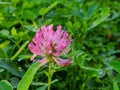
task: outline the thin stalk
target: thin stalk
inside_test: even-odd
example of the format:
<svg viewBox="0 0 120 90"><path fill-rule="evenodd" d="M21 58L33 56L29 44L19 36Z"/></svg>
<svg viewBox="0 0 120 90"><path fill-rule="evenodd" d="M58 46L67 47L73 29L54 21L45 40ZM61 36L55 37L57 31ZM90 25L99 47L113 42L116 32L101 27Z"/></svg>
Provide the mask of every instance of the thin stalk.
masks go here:
<svg viewBox="0 0 120 90"><path fill-rule="evenodd" d="M51 84L52 74L52 62L50 62L49 65L49 69L48 74L49 72L48 81L48 90L52 89L51 88Z"/></svg>
<svg viewBox="0 0 120 90"><path fill-rule="evenodd" d="M29 42L30 41L26 41L20 48L10 59L12 61L23 51Z"/></svg>

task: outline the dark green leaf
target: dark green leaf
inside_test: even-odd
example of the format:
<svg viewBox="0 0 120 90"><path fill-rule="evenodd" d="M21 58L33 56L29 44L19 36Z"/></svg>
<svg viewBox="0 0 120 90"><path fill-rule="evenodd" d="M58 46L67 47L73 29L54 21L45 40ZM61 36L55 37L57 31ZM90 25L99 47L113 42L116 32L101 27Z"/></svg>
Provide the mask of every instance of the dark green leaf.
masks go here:
<svg viewBox="0 0 120 90"><path fill-rule="evenodd" d="M7 70L12 74L16 76L21 77L23 76L23 72L22 74L19 70L18 72L18 69L17 69L10 64L8 60L0 59L0 68L3 68Z"/></svg>

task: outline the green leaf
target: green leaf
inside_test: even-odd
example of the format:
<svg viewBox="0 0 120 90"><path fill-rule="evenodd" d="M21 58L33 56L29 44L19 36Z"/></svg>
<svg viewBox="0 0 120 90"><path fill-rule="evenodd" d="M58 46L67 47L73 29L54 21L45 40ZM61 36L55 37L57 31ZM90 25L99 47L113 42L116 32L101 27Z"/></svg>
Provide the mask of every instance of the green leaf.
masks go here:
<svg viewBox="0 0 120 90"><path fill-rule="evenodd" d="M87 14L87 18L92 16L97 10L98 8L98 4L94 3L96 4L93 4L89 9L88 7Z"/></svg>
<svg viewBox="0 0 120 90"><path fill-rule="evenodd" d="M2 58L6 57L5 52L4 54L3 49L0 48L0 58Z"/></svg>
<svg viewBox="0 0 120 90"><path fill-rule="evenodd" d="M119 73L120 73L120 61L112 61L111 60L110 65L113 69Z"/></svg>
<svg viewBox="0 0 120 90"><path fill-rule="evenodd" d="M4 18L3 14L1 12L0 14L0 20L1 22Z"/></svg>
<svg viewBox="0 0 120 90"><path fill-rule="evenodd" d="M81 24L79 23L81 22L76 22L73 24L73 28L74 32L79 28Z"/></svg>
<svg viewBox="0 0 120 90"><path fill-rule="evenodd" d="M103 8L101 12L99 17L93 22L92 23L88 28L86 31L88 31L100 24L106 20L110 15L110 9L106 7L104 8Z"/></svg>
<svg viewBox="0 0 120 90"><path fill-rule="evenodd" d="M9 42L7 42L3 44L2 48L0 48L0 58L8 58L12 56L14 51L15 45L10 45ZM6 45L5 46L5 44L6 44Z"/></svg>
<svg viewBox="0 0 120 90"><path fill-rule="evenodd" d="M26 29L30 30L28 31L36 32L36 29L34 25L24 25Z"/></svg>
<svg viewBox="0 0 120 90"><path fill-rule="evenodd" d="M26 19L32 20L37 18L39 14L39 10L37 8L33 8L29 10L23 10L22 17Z"/></svg>
<svg viewBox="0 0 120 90"><path fill-rule="evenodd" d="M48 8L41 8L41 9L39 13L39 14L44 16L44 15L50 11L50 10L56 6L58 6L56 5L60 2L56 1L55 2L51 4Z"/></svg>
<svg viewBox="0 0 120 90"><path fill-rule="evenodd" d="M117 82L120 82L120 72L115 78L114 80Z"/></svg>
<svg viewBox="0 0 120 90"><path fill-rule="evenodd" d="M0 48L2 48L9 44L11 42L8 40L3 41L5 42L0 43Z"/></svg>
<svg viewBox="0 0 120 90"><path fill-rule="evenodd" d="M40 63L36 62L37 63L32 64L27 71L18 85L18 86L17 90L28 90L29 87L32 81L35 74L40 67Z"/></svg>
<svg viewBox="0 0 120 90"><path fill-rule="evenodd" d="M9 31L7 30L1 30L0 33L0 37L9 36Z"/></svg>
<svg viewBox="0 0 120 90"><path fill-rule="evenodd" d="M30 59L32 55L28 54L23 54L25 55L20 55L18 61L29 59Z"/></svg>
<svg viewBox="0 0 120 90"><path fill-rule="evenodd" d="M59 81L57 80L59 79L56 79L52 81L51 84L53 84Z"/></svg>
<svg viewBox="0 0 120 90"><path fill-rule="evenodd" d="M9 60L1 60L0 58L0 68L3 68L7 70L12 74L16 76L21 77L23 76L23 73L22 73L12 66L8 61Z"/></svg>
<svg viewBox="0 0 120 90"><path fill-rule="evenodd" d="M17 34L17 31L15 27L14 26L11 30L11 34L14 36L18 35Z"/></svg>
<svg viewBox="0 0 120 90"><path fill-rule="evenodd" d="M13 90L13 89L10 83L6 80L2 80L1 82L0 80L0 90Z"/></svg>
<svg viewBox="0 0 120 90"><path fill-rule="evenodd" d="M7 53L8 55L7 51L8 51L12 48L8 47L10 48L6 48L9 46L10 42L9 40L6 40L1 43L0 44L0 57L2 58L6 57L7 58L8 56ZM11 53L12 53L12 52L11 51Z"/></svg>
<svg viewBox="0 0 120 90"><path fill-rule="evenodd" d="M47 86L45 85L46 86L42 86L36 89L37 90L46 90Z"/></svg>
<svg viewBox="0 0 120 90"><path fill-rule="evenodd" d="M10 0L14 3L18 3L20 1L18 0Z"/></svg>
<svg viewBox="0 0 120 90"><path fill-rule="evenodd" d="M117 82L113 81L113 86L114 90L119 90L119 86L118 86Z"/></svg>
<svg viewBox="0 0 120 90"><path fill-rule="evenodd" d="M15 77L11 77L13 78L10 78L10 82L13 88L13 89L17 88L19 82L19 78Z"/></svg>
<svg viewBox="0 0 120 90"><path fill-rule="evenodd" d="M73 34L74 34L72 30L72 28L73 26L71 21L69 21L66 23L66 27L68 28L68 32L69 31Z"/></svg>
<svg viewBox="0 0 120 90"><path fill-rule="evenodd" d="M38 86L42 85L46 85L47 87L47 83L39 82L32 82L31 85Z"/></svg>

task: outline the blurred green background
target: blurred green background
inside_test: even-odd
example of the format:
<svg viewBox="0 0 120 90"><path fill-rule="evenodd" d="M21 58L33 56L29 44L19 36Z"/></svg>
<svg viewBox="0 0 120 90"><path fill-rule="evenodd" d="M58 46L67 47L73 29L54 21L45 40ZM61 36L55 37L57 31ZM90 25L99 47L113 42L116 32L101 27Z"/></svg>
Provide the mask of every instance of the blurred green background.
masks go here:
<svg viewBox="0 0 120 90"><path fill-rule="evenodd" d="M73 57L73 62L70 66L66 67L61 67L57 68L53 78L52 90L119 90L120 86L120 26L120 0L0 0L0 81L0 90L12 90L12 89L16 90L18 84L21 79L26 71L32 64L30 60L31 54L29 50L27 45L29 40L31 41L37 29L44 25L54 24L54 29L58 25L62 25L63 30L65 30L72 36L73 40L70 53L64 57ZM40 68L35 75L34 79L30 86L29 90L46 90L45 82L47 84L47 78L44 73L44 71L47 71L48 66Z"/></svg>

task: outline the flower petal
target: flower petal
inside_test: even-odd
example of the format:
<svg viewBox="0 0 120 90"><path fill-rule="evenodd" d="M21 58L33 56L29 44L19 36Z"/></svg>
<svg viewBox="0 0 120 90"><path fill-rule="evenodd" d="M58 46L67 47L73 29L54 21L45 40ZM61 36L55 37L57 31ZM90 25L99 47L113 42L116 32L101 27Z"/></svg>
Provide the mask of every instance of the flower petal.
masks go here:
<svg viewBox="0 0 120 90"><path fill-rule="evenodd" d="M29 47L31 52L38 55L43 55L43 51L41 50L35 45L31 42L30 42L28 46Z"/></svg>
<svg viewBox="0 0 120 90"><path fill-rule="evenodd" d="M53 24L52 24L48 26L47 27L49 34L50 37L53 37L54 32L53 28Z"/></svg>
<svg viewBox="0 0 120 90"><path fill-rule="evenodd" d="M37 55L38 54L33 54L33 55L30 60L33 60Z"/></svg>
<svg viewBox="0 0 120 90"><path fill-rule="evenodd" d="M42 67L43 66L48 63L48 60L45 58L41 59L43 60L37 60L37 62L41 62L40 66Z"/></svg>
<svg viewBox="0 0 120 90"><path fill-rule="evenodd" d="M54 57L55 62L60 66L68 66L71 62L72 59L71 58L67 59L55 58Z"/></svg>
<svg viewBox="0 0 120 90"><path fill-rule="evenodd" d="M72 48L68 47L64 49L61 54L66 55L71 49Z"/></svg>
<svg viewBox="0 0 120 90"><path fill-rule="evenodd" d="M45 38L44 40L42 33L43 35L42 30L41 32L39 28L35 36L34 37L33 42L34 40L35 44L40 45L45 45L46 43L45 42Z"/></svg>
<svg viewBox="0 0 120 90"><path fill-rule="evenodd" d="M59 41L63 34L63 31L61 26L59 26L61 25L57 26L57 30L55 32L53 36L54 38L53 37L53 42L56 43Z"/></svg>
<svg viewBox="0 0 120 90"><path fill-rule="evenodd" d="M53 24L46 26L42 26L42 32L43 36L46 41L52 40L54 32L53 28Z"/></svg>
<svg viewBox="0 0 120 90"><path fill-rule="evenodd" d="M45 64L50 61L47 59L49 56L54 57L55 63L56 61L58 65L62 66L66 66L70 64L71 62L71 58L69 59L64 59L58 58L63 52L64 54L68 53L70 49L66 49L65 51L65 48L71 43L72 39L71 36L69 39L68 37L68 33L66 31L62 30L62 26L58 25L60 26L57 26L57 30L55 32L53 29L53 24L46 26L42 26L41 31L39 28L33 39L33 42L30 42L29 45L28 44L30 50L33 54L33 56L31 58L32 61L37 55L43 56L41 57L45 57L45 58L41 60L37 60L37 62L41 62L41 66L45 65Z"/></svg>
<svg viewBox="0 0 120 90"><path fill-rule="evenodd" d="M72 39L71 37L67 40L68 35L67 32L64 32L63 36L57 43L56 47L55 48L57 52L61 52L62 51L71 43Z"/></svg>

